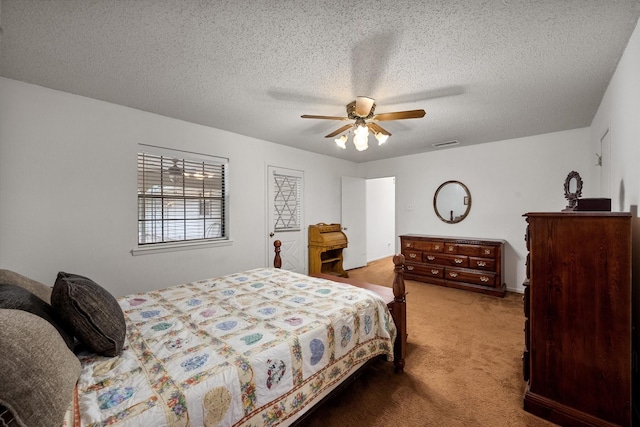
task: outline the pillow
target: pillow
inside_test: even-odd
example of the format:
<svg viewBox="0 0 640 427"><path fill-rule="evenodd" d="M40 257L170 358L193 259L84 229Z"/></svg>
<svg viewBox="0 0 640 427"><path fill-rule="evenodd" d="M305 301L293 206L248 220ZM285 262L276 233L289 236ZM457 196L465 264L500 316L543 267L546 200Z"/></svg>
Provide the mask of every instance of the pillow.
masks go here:
<svg viewBox="0 0 640 427"><path fill-rule="evenodd" d="M126 326L123 312L116 299L106 290L87 277L63 272L59 272L53 288L51 299L53 307L64 322L68 325L75 337L95 353L106 356L116 356L122 352L126 333Z"/></svg>
<svg viewBox="0 0 640 427"><path fill-rule="evenodd" d="M12 284L26 289L37 296L44 301L49 304L52 288L41 283L19 274L10 270L0 269L0 283Z"/></svg>
<svg viewBox="0 0 640 427"><path fill-rule="evenodd" d="M44 319L22 310L0 309L0 343L0 379L0 405L9 409L20 426L59 427L62 423L66 411L72 401L74 389L80 374L81 368L79 360L67 347L52 325Z"/></svg>
<svg viewBox="0 0 640 427"><path fill-rule="evenodd" d="M22 310L31 313L40 317L52 324L56 329L70 350L74 349L74 340L72 335L67 332L63 326L63 322L57 316L52 306L24 288L15 285L0 283L0 309L11 309Z"/></svg>

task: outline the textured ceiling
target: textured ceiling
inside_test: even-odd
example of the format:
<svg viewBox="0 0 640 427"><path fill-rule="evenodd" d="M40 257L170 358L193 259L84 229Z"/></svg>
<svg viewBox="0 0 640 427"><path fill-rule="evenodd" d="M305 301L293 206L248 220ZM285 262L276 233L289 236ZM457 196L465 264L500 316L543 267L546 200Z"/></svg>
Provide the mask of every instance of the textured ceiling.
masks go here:
<svg viewBox="0 0 640 427"><path fill-rule="evenodd" d="M640 15L640 0L446 0L256 1L58 0L36 1L2 0L0 7L0 75L10 78L172 117L315 152L359 162L435 150L432 144L457 139L462 146L588 126ZM350 141L344 151L323 136L342 126L344 122L301 119L302 114L345 116L345 105L360 95L376 98L376 113L422 108L428 113L424 118L380 123L393 134L387 143L379 147L371 136L369 150L358 153Z"/></svg>

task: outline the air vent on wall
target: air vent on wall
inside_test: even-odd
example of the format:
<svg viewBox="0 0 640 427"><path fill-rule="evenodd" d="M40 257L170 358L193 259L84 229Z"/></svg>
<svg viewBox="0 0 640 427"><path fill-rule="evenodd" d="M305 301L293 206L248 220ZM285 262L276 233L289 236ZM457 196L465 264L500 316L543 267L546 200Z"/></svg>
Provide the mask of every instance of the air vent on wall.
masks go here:
<svg viewBox="0 0 640 427"><path fill-rule="evenodd" d="M459 144L459 141L455 140L451 140L451 141L442 142L440 143L436 143L432 144L434 147L439 148L455 145Z"/></svg>

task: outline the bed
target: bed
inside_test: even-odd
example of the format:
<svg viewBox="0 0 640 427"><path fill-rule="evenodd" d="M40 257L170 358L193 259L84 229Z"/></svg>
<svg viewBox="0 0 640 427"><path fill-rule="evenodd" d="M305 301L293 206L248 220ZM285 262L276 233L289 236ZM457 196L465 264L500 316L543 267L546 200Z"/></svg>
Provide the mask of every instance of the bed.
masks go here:
<svg viewBox="0 0 640 427"><path fill-rule="evenodd" d="M119 298L111 309L121 310L126 330L119 348L113 346L122 325L114 321L108 303L95 304L94 309L105 311L103 320L97 315L88 327L94 335L98 328L97 351L82 342L78 351L77 329L74 355L55 334L50 322L30 318L44 332L36 342L61 357L49 357L51 366L31 378L32 396L48 409L37 418L14 396L8 396L7 385L0 386L0 403L18 415L14 421L17 425L88 426L210 426L225 425L269 426L294 424L373 359L381 357L394 362L395 371L403 371L406 345L405 295L402 277L403 260L401 255L394 257L396 275L392 288L323 277L311 277L281 269L280 246L276 240L274 268L260 268ZM3 324L25 325L27 313L4 309ZM60 274L51 294L51 305L55 308L60 293L57 289ZM49 376L57 376L61 370L66 375L59 383L47 384ZM68 275L76 285L91 280L82 276ZM20 338L1 331L3 344ZM51 410L52 389L59 410ZM92 288L88 299L105 290ZM5 365L2 375L14 375ZM71 321L61 322L66 330Z"/></svg>

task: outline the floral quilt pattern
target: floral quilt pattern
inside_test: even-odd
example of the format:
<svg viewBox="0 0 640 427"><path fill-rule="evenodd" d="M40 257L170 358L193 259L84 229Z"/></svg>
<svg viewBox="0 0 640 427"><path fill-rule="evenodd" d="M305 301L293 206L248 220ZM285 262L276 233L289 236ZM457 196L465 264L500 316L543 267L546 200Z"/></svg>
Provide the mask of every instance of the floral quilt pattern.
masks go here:
<svg viewBox="0 0 640 427"><path fill-rule="evenodd" d="M391 361L396 330L384 301L372 292L344 284L277 269L261 268L241 273L180 285L152 292L130 295L119 299L127 324L127 341L122 355L110 358L87 353L79 354L83 367L77 388L77 403L80 425L93 427L113 425L124 426L157 425L180 426L273 426L287 423L288 419L314 403L322 393L346 377L358 364L383 353Z"/></svg>

